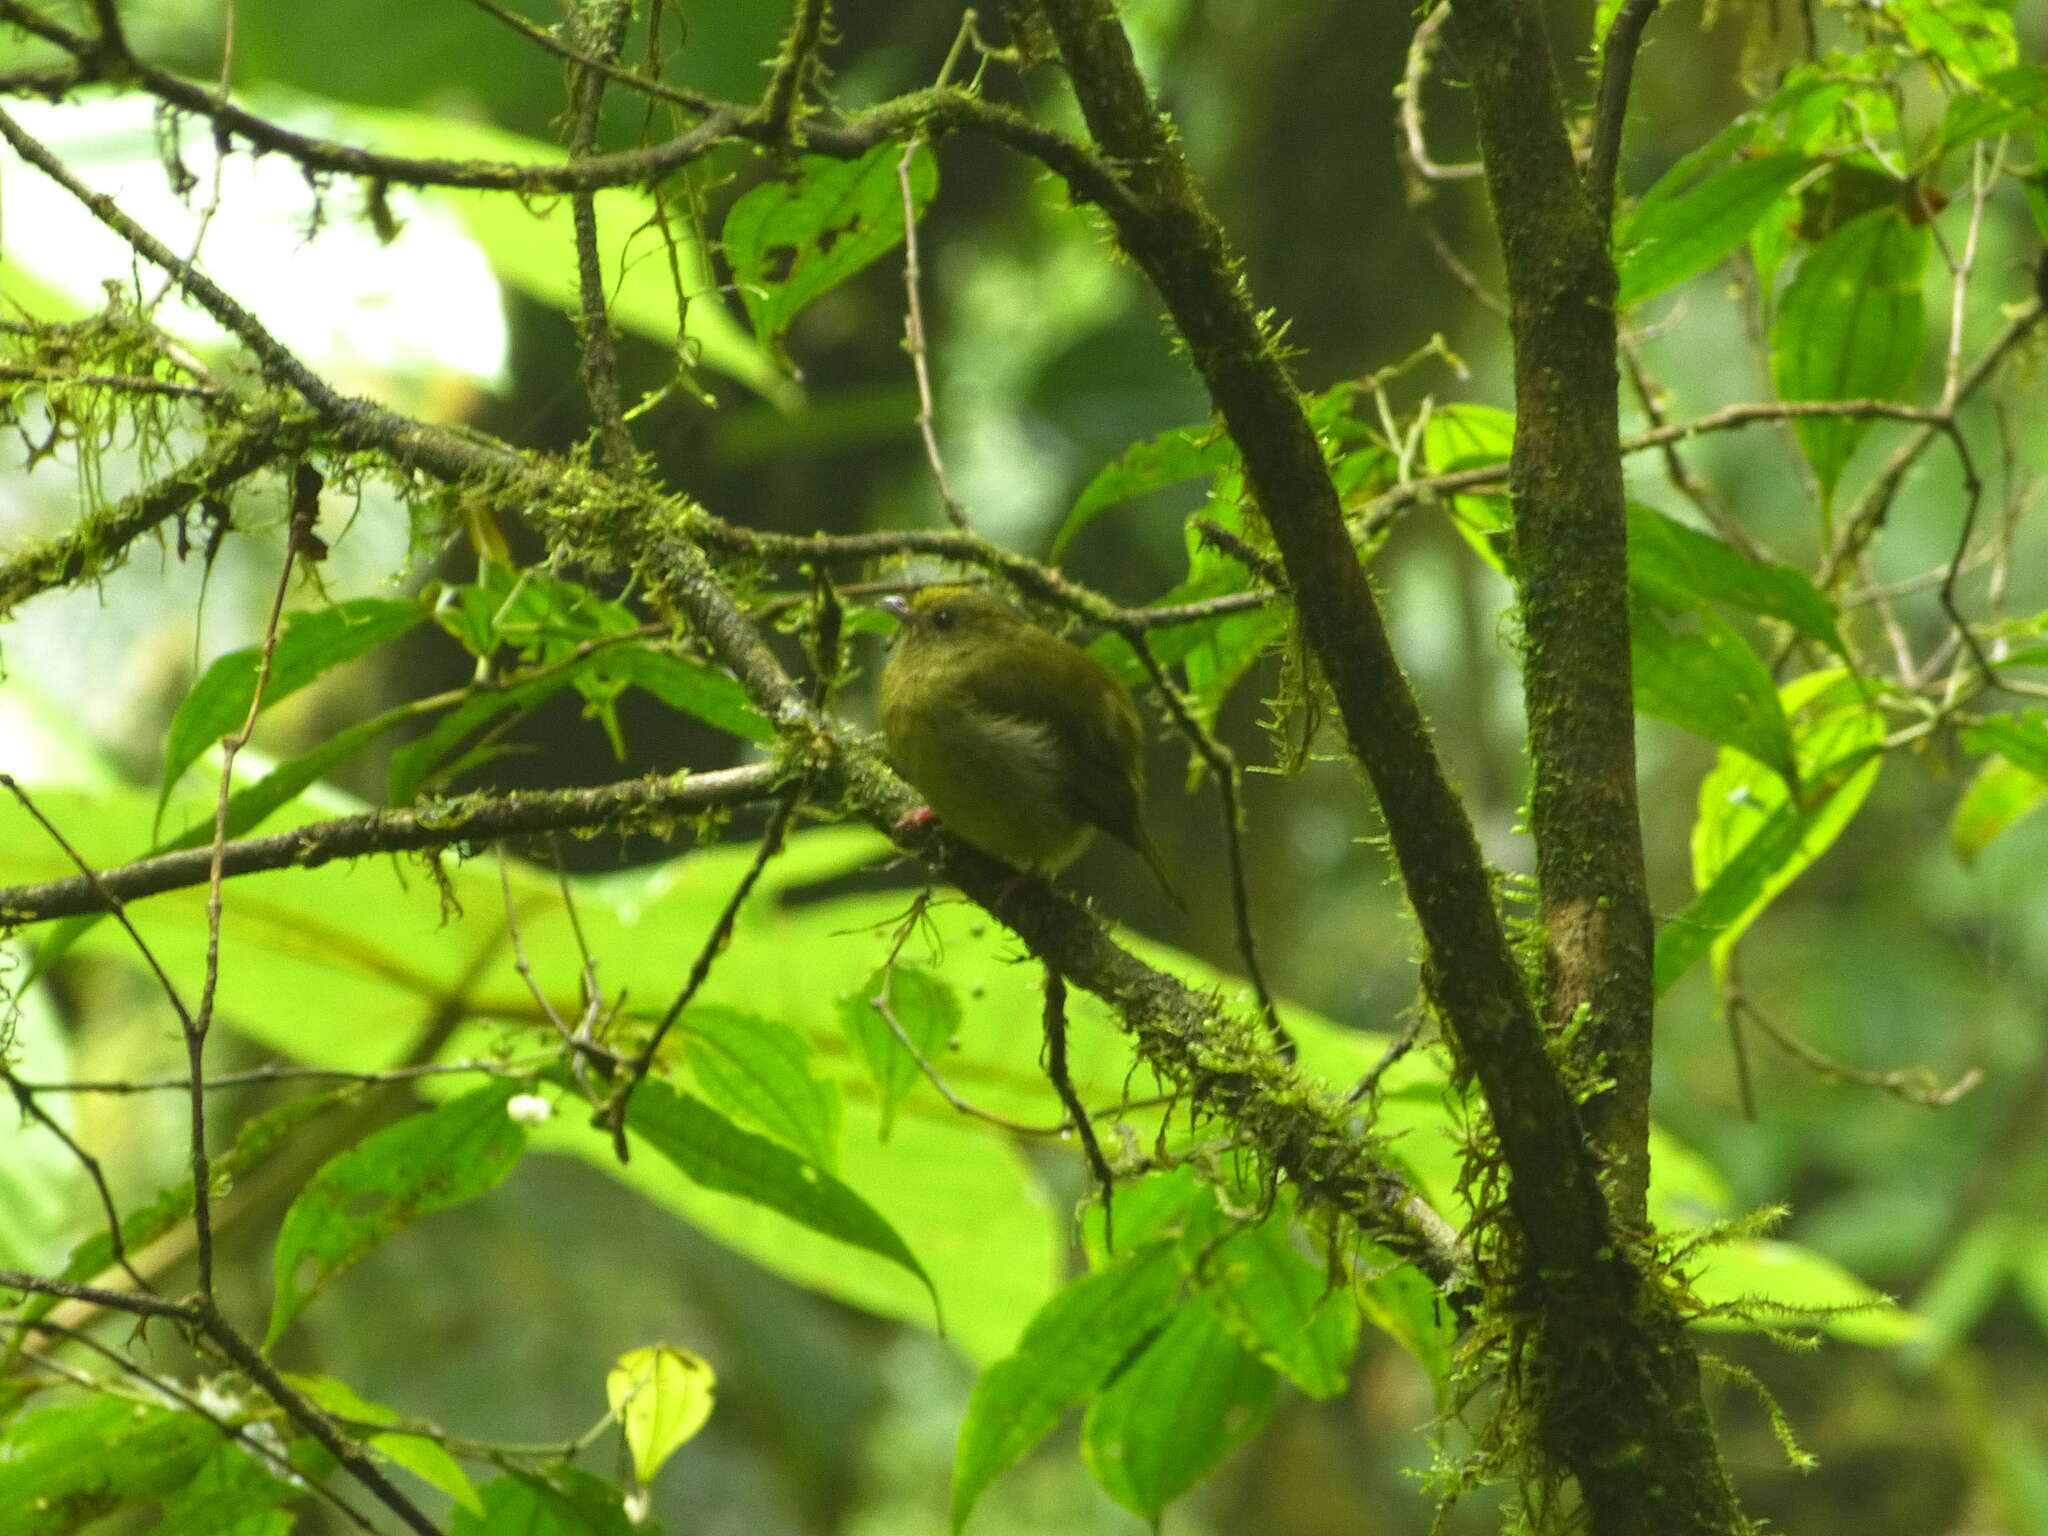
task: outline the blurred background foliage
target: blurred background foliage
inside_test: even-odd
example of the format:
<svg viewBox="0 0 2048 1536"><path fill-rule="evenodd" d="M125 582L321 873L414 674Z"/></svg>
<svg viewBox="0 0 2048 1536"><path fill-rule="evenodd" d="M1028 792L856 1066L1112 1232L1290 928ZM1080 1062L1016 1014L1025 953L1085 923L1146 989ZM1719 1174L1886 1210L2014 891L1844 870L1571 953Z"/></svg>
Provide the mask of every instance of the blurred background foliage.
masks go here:
<svg viewBox="0 0 2048 1536"><path fill-rule="evenodd" d="M1841 1342L1798 1354L1745 1334L1709 1340L1780 1400L1818 1468L1789 1467L1758 1398L1735 1383L1715 1389L1727 1449L1751 1512L1783 1530L2048 1533L2048 817L2023 821L1968 862L1949 841L1961 770L1939 746L1889 764L1854 828L1743 941L1739 980L1755 1006L1837 1062L1985 1080L1938 1111L1812 1070L1750 1033L1757 1117L1741 1114L1730 1035L1704 967L1668 995L1659 1018L1657 1119L1728 1181L1735 1210L1785 1203L1785 1235L1833 1257L1926 1318L1918 1343L1886 1353ZM943 1531L952 1443L974 1373L953 1345L783 1282L570 1158L539 1158L493 1195L403 1234L343 1281L346 1303L309 1313L291 1364L343 1377L368 1396L502 1439L567 1439L603 1410L594 1366L654 1337L687 1342L719 1365L719 1411L656 1492L671 1530L758 1535ZM1504 326L1433 254L1425 218L1486 287L1496 270L1479 182L1440 183L1411 211L1392 112L1413 21L1402 9L1323 0L1135 0L1123 7L1262 300L1286 318L1305 387L1367 375L1441 337L1459 366L1426 360L1393 386L1399 403L1508 400ZM941 193L921 229L941 434L956 489L986 535L1042 554L1081 485L1137 438L1202 420L1204 401L1143 288L1042 175L983 141L944 144ZM588 432L564 295L488 271L459 215L393 195L405 230L388 274L345 188L317 200L288 166L257 164L263 190L222 200L206 256L275 279L256 307L319 364L418 411L566 452ZM728 312L694 317L709 402L672 390L637 425L665 480L738 525L803 532L939 525L901 333L901 269L891 257L809 309L791 337L801 400ZM231 80L253 102L336 135L464 154L481 128L556 140L563 98L558 67L471 6L383 0L235 5ZM42 598L6 629L0 731L34 714L46 753L67 726L78 762L147 785L168 716L205 660L256 636L275 547L235 540L210 576L151 552L92 591ZM1251 883L1268 971L1283 995L1348 1027L1388 1032L1415 1003L1414 945L1357 776L1334 760L1249 783ZM1328 1403L1285 1394L1269 1429L1166 1522L1176 1532L1414 1532L1426 1526L1427 1380L1387 1339L1369 1332L1351 1390ZM1515 821L1524 783L1508 592L1436 511L1399 525L1373 565L1404 658L1495 860L1526 868ZM1659 13L1640 66L1620 184L1633 194L1718 129L1797 46L1791 6L1684 3ZM493 783L567 785L734 760L737 744L635 695L620 704L624 758L567 696L526 722ZM1659 301L1643 351L1682 415L1769 393L1761 350L1725 268ZM79 963L56 976L64 1011L92 1026L52 1036L41 1078L176 1071L179 1055L148 992L125 972ZM931 80L959 20L940 0L840 0L833 96L855 108ZM1822 547L1791 436L1765 426L1702 441L1693 462L1779 557L1809 564ZM386 703L464 681L471 660L425 625L383 674L358 668L274 711L261 746L285 754ZM1653 896L1667 914L1692 895L1688 841L1711 745L1645 718L1641 773ZM788 14L784 0L691 1L671 78L732 98L754 95ZM1067 1435L1008 1476L975 1517L978 1532L1142 1530L1091 1487ZM1182 500L1170 491L1084 532L1068 566L1118 599L1147 601L1180 576ZM92 303L101 272L14 164L4 183L6 281ZM1213 893L1184 920L1162 905L1133 861L1092 855L1076 880L1136 927L1234 970L1227 904ZM1963 508L1952 470L1928 457L1877 545L1877 579L1906 580L1947 558ZM90 1213L89 1195L9 1142L0 1192L0 1263L52 1264L34 1237ZM81 1099L81 1132L127 1189L183 1135L173 1101ZM322 578L335 596L385 592L409 539L404 510L373 484ZM200 80L220 75L226 10L212 0L128 6L138 48ZM1216 833L1212 800L1180 792L1184 753L1161 738L1150 817L1175 869L1206 868ZM164 197L148 113L120 122L55 107L27 121L117 163ZM75 493L10 450L0 474L0 530L63 528ZM1986 293L2020 299L2039 240L2019 208L1998 206L1984 236ZM664 388L674 369L662 324L625 321L626 397ZM228 1237L227 1293L260 1313L271 1224L256 1220ZM2013 609L2048 606L2048 532L2015 528ZM694 177L707 226L764 168L733 150ZM1260 726L1270 674L1232 700L1222 732L1251 763L1272 758ZM1432 86L1426 111L1436 158L1463 159L1471 139L1457 90ZM2037 381L2002 473L2016 480L2048 471ZM1560 57L1580 98L1589 5L1554 8ZM2048 5L2015 8L2023 58L2048 54ZM115 495L147 474L117 452L81 469ZM1071 1157L1031 1152L1055 1199L1081 1193ZM408 579L468 577L460 555L414 550ZM1653 461L1630 462L1632 493L1677 508ZM606 132L629 143L644 108L613 92ZM1925 592L1901 600L1908 628L1932 637L1941 617ZM316 264L329 232L354 225L362 250ZM571 845L580 868L616 867L621 846ZM1475 1499L1449 1525L1485 1531L1498 1517ZM343 781L374 798L383 770L373 762ZM1856 463L1867 468L1896 438L1881 427Z"/></svg>

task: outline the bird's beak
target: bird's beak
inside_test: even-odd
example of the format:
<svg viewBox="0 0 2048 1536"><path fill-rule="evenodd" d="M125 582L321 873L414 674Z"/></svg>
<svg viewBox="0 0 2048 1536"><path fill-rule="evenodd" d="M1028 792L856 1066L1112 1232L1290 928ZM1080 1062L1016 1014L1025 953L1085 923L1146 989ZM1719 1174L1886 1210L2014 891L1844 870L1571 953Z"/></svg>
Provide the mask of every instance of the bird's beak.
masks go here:
<svg viewBox="0 0 2048 1536"><path fill-rule="evenodd" d="M910 614L910 603L907 597L900 595L892 595L880 599L876 606L892 614L900 620L906 620Z"/></svg>

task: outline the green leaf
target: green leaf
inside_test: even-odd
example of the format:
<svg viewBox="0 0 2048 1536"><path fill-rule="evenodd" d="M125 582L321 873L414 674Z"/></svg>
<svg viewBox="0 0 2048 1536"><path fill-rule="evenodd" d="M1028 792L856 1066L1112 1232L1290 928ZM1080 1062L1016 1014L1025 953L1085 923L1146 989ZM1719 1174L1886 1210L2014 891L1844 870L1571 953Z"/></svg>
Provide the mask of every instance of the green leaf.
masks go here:
<svg viewBox="0 0 2048 1536"><path fill-rule="evenodd" d="M738 287L761 344L783 358L783 337L805 307L894 248L904 236L904 199L898 172L904 146L886 140L854 162L807 155L798 160L794 180L765 182L742 196L726 216L722 241ZM928 149L919 148L909 176L914 206L920 213L937 189L937 163Z"/></svg>
<svg viewBox="0 0 2048 1536"><path fill-rule="evenodd" d="M1972 862L1993 839L2048 800L2048 780L2004 757L1992 756L1985 761L1952 813L1949 830L1952 847L1965 865Z"/></svg>
<svg viewBox="0 0 2048 1536"><path fill-rule="evenodd" d="M1102 512L1149 492L1236 466L1237 456L1234 442L1216 426L1204 425L1167 431L1132 445L1117 459L1098 472L1080 494L1054 537L1050 559L1059 561L1074 538Z"/></svg>
<svg viewBox="0 0 2048 1536"><path fill-rule="evenodd" d="M672 198L661 204L638 188L608 188L594 193L600 262L612 321L628 331L671 346L788 408L797 398L771 359L755 344L724 305L689 212ZM578 257L569 198L519 198L494 191L430 188L419 193L459 216L501 280L563 313L575 313L580 302ZM394 154L552 166L567 163L563 147L472 120L399 110L347 109L341 121L372 147ZM680 271L680 297L659 240L673 240Z"/></svg>
<svg viewBox="0 0 2048 1536"><path fill-rule="evenodd" d="M1204 724L1213 725L1233 688L1290 626L1290 609L1278 602L1199 626L1183 658L1190 709Z"/></svg>
<svg viewBox="0 0 2048 1536"><path fill-rule="evenodd" d="M1673 611L1686 611L1708 601L1719 602L1786 623L1801 634L1846 657L1833 608L1804 574L1786 565L1754 561L1718 539L1647 507L1632 503L1628 507L1629 574L1632 591L1650 602Z"/></svg>
<svg viewBox="0 0 2048 1536"><path fill-rule="evenodd" d="M361 656L409 632L428 615L419 602L366 598L286 615L273 651L262 702L267 710L338 664ZM196 760L222 738L240 729L248 717L261 665L261 647L249 647L217 657L180 706L167 733L164 771L157 804L159 818L177 781Z"/></svg>
<svg viewBox="0 0 2048 1536"><path fill-rule="evenodd" d="M644 646L624 646L598 656L598 674L644 690L672 708L702 720L724 733L766 746L777 739L774 724L751 704L743 688L730 674L708 664Z"/></svg>
<svg viewBox="0 0 2048 1536"><path fill-rule="evenodd" d="M1975 83L2011 67L2017 58L2014 22L2008 6L1988 5L1976 0L1895 0L1884 14L1901 24L1912 47L1966 82Z"/></svg>
<svg viewBox="0 0 2048 1536"><path fill-rule="evenodd" d="M1354 1284L1358 1303L1364 1318L1392 1338L1422 1365L1432 1383L1440 1389L1449 1385L1455 1360L1457 1329L1453 1316L1434 1285L1412 1264L1398 1260L1391 1252L1370 1247L1358 1257L1361 1279Z"/></svg>
<svg viewBox="0 0 2048 1536"><path fill-rule="evenodd" d="M497 1081L374 1134L323 1166L292 1203L278 1237L274 1255L275 1300L264 1348L273 1345L297 1315L328 1283L419 1218L476 1198L502 1182L524 1153L527 1132L508 1116L504 1105L519 1088L510 1081Z"/></svg>
<svg viewBox="0 0 2048 1536"><path fill-rule="evenodd" d="M924 1284L936 1310L939 1299L926 1272L893 1227L857 1193L828 1172L783 1147L739 1127L702 1101L650 1078L633 1093L628 1116L629 1127L686 1176L700 1185L770 1209L816 1232L874 1254L906 1270Z"/></svg>
<svg viewBox="0 0 2048 1536"><path fill-rule="evenodd" d="M189 1482L175 1494L164 1498L158 1523L152 1527L152 1536L270 1536L290 1530L292 1515L278 1507L308 1496L307 1484L286 1482L267 1464L233 1444L221 1444L199 1467Z"/></svg>
<svg viewBox="0 0 2048 1536"><path fill-rule="evenodd" d="M2024 65L1995 73L1982 81L1980 90L1960 93L1951 98L1932 151L1937 156L1951 149L2009 133L2042 126L2044 116L2048 116L2048 66Z"/></svg>
<svg viewBox="0 0 2048 1536"><path fill-rule="evenodd" d="M634 1536L635 1528L623 1509L621 1492L593 1474L572 1466L558 1465L541 1472L516 1472L489 1482L481 1491L482 1513L457 1508L449 1536Z"/></svg>
<svg viewBox="0 0 2048 1536"><path fill-rule="evenodd" d="M1181 1277L1173 1243L1153 1244L1058 1291L1031 1319L1014 1354L987 1369L975 1387L956 1447L952 1500L952 1529L960 1532L979 1497L1000 1473L1013 1465L1054 1428L1063 1414L1098 1388L1166 1321Z"/></svg>
<svg viewBox="0 0 2048 1536"><path fill-rule="evenodd" d="M940 977L919 967L905 964L886 967L872 975L859 991L840 998L840 1020L848 1037L866 1063L880 1097L883 1136L888 1134L897 1105L923 1075L917 1059L891 1026L892 1017L927 1064L941 1060L950 1049L961 1022L960 1006L950 986Z"/></svg>
<svg viewBox="0 0 2048 1536"><path fill-rule="evenodd" d="M1423 433L1423 458L1432 475L1507 464L1512 452L1514 421L1513 413L1484 405L1452 404L1431 414ZM1484 494L1457 494L1449 500L1454 528L1491 568L1505 575L1510 519L1503 472L1503 490Z"/></svg>
<svg viewBox="0 0 2048 1536"><path fill-rule="evenodd" d="M368 1434L364 1441L377 1455L405 1469L450 1497L453 1503L481 1514L483 1506L476 1490L454 1457L431 1437L394 1430ZM360 1424L395 1425L403 1422L402 1416L390 1407L365 1400L348 1385L332 1377L293 1375L286 1378L321 1409L335 1416Z"/></svg>
<svg viewBox="0 0 2048 1536"><path fill-rule="evenodd" d="M1780 197L1813 167L1813 161L1803 154L1777 154L1738 162L1699 180L1687 190L1643 202L1623 224L1615 240L1620 253L1618 307L1625 309L1665 291L1717 265L1745 240Z"/></svg>
<svg viewBox="0 0 2048 1536"><path fill-rule="evenodd" d="M107 1395L76 1407L48 1409L22 1417L8 1426L6 1457L0 1459L0 1531L7 1536L69 1536L108 1514L142 1502L163 1498L184 1487L223 1443L220 1431L203 1418Z"/></svg>
<svg viewBox="0 0 2048 1536"><path fill-rule="evenodd" d="M607 1399L614 1417L620 1422L639 1487L647 1487L672 1453L699 1432L712 1411L716 1377L708 1362L694 1352L666 1345L636 1349L622 1356L606 1377Z"/></svg>
<svg viewBox="0 0 2048 1536"><path fill-rule="evenodd" d="M1772 373L1779 396L1789 401L1896 400L1912 382L1921 357L1924 319L1920 279L1930 241L1926 227L1913 224L1898 207L1880 207L1849 220L1806 256L1784 294L1772 330ZM1868 419L1834 418L1795 421L1800 440L1826 495L1831 495L1842 469L1871 424Z"/></svg>
<svg viewBox="0 0 2048 1536"><path fill-rule="evenodd" d="M1332 1285L1330 1273L1295 1250L1291 1237L1292 1221L1284 1208L1257 1224L1228 1237L1214 1249L1192 1278L1209 1287L1219 1317L1246 1348L1284 1374L1309 1395L1323 1400L1343 1392L1359 1333L1359 1310L1346 1284ZM1220 1233L1228 1222L1218 1211L1214 1221L1192 1228L1191 1237L1207 1226ZM1198 1253L1208 1248L1206 1232Z"/></svg>
<svg viewBox="0 0 2048 1536"><path fill-rule="evenodd" d="M1926 1321L1903 1310L1834 1261L1810 1249L1786 1242L1747 1238L1709 1245L1700 1251L1691 1289L1695 1297L1711 1306L1736 1306L1752 1312L1765 1324L1815 1328L1846 1341L1880 1347L1895 1347L1915 1342L1926 1333ZM1741 1318L1723 1315L1699 1319L1699 1326L1733 1328L1749 1326Z"/></svg>
<svg viewBox="0 0 2048 1536"><path fill-rule="evenodd" d="M438 720L427 732L393 753L387 773L387 797L393 807L409 806L433 780L450 778L474 760L474 754L460 755L457 749L508 715L535 709L574 683L577 672L595 664L595 654L578 663L503 688L477 693Z"/></svg>
<svg viewBox="0 0 2048 1536"><path fill-rule="evenodd" d="M1156 1519L1168 1504L1216 1468L1229 1453L1257 1433L1271 1413L1277 1381L1275 1373L1243 1349L1205 1303L1181 1307L1163 1330L1092 1404L1084 1422L1082 1451L1096 1480L1110 1496L1145 1519Z"/></svg>
<svg viewBox="0 0 2048 1536"><path fill-rule="evenodd" d="M774 1020L724 1006L700 1005L685 1011L678 1024L685 1043L684 1061L706 1098L729 1117L768 1135L823 1169L837 1170L842 1105L837 1085L818 1071L814 1049L804 1035Z"/></svg>
<svg viewBox="0 0 2048 1536"><path fill-rule="evenodd" d="M1796 784L1797 770L1791 733L1770 674L1738 632L1711 611L1697 610L1689 616L1689 633L1660 611L1638 603L1631 627L1634 702L1638 710L1742 752Z"/></svg>
<svg viewBox="0 0 2048 1536"><path fill-rule="evenodd" d="M1880 769L1884 723L1877 711L1855 695L1848 674L1835 669L1796 679L1780 693L1787 713L1800 720L1794 732L1803 796L1795 800L1784 778L1744 755L1726 750L1701 786L1691 849L1698 897L1659 933L1655 957L1655 984L1660 996L1701 957L1711 952L1721 958L1774 897L1829 848L1861 807Z"/></svg>
<svg viewBox="0 0 2048 1536"><path fill-rule="evenodd" d="M2040 780L2048 781L2048 720L2039 709L2022 712L1993 715L1966 729L1962 736L1965 748L1973 753L1999 753Z"/></svg>

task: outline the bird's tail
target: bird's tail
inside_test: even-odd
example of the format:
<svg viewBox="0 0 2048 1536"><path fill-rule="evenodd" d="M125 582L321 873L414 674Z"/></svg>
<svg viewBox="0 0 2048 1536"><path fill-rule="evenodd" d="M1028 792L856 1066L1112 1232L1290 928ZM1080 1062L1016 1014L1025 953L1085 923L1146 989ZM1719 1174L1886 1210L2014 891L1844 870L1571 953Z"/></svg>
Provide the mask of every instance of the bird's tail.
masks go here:
<svg viewBox="0 0 2048 1536"><path fill-rule="evenodd" d="M1162 889L1176 909L1185 914L1188 910L1186 902L1169 877L1163 856L1146 828L1140 825L1137 831L1136 847L1159 883Z"/></svg>

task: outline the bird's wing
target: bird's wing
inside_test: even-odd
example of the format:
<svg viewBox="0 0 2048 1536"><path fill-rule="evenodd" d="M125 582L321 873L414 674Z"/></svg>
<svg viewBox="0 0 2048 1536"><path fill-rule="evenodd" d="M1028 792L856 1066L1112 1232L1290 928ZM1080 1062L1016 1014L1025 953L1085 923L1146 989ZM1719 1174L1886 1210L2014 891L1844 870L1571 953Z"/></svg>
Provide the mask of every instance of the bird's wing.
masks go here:
<svg viewBox="0 0 2048 1536"><path fill-rule="evenodd" d="M1069 644L1046 634L1044 648L1031 665L980 669L963 681L974 707L1049 727L1062 759L1074 814L1135 847L1139 846L1142 787L1141 719L1123 686L1093 659Z"/></svg>

